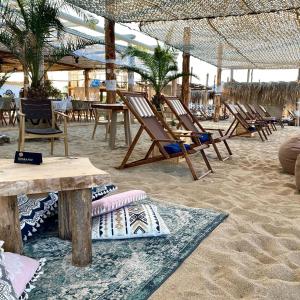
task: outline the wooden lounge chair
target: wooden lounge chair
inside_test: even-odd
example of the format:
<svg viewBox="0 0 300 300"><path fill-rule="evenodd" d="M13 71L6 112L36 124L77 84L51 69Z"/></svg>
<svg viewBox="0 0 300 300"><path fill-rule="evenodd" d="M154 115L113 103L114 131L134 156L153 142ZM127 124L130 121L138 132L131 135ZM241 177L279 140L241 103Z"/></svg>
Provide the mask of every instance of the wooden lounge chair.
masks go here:
<svg viewBox="0 0 300 300"><path fill-rule="evenodd" d="M38 139L45 138L51 140L51 155L53 155L54 141L55 138L64 138L65 156L68 156L67 124L67 116L60 112L54 112L50 99L38 99L34 100L28 99L22 99L19 114L20 121L19 128L19 134L18 151L24 151L25 141L27 139ZM61 131L58 127L56 123L56 114L64 118L64 131Z"/></svg>
<svg viewBox="0 0 300 300"><path fill-rule="evenodd" d="M276 123L280 125L282 129L283 127L284 129L283 121L282 123L282 118L279 118L272 116L271 115L266 109L264 106L260 105L258 105L260 109L261 109L264 114L264 117L267 118L273 119L275 123L276 125Z"/></svg>
<svg viewBox="0 0 300 300"><path fill-rule="evenodd" d="M241 104L242 103L237 103L237 105L240 110L242 114L244 114L245 119L250 121L254 121L261 124L266 130L266 133L269 135L273 134L269 126L269 121L272 121L270 120L268 121L253 114L251 110L249 112L245 105Z"/></svg>
<svg viewBox="0 0 300 300"><path fill-rule="evenodd" d="M192 136L193 135L197 136L197 139L193 142L197 143L200 138L201 143L210 144L212 145L216 153L219 160L222 161L227 160L232 154L231 150L227 142L228 136L223 134L222 129L211 129L203 128L201 124L184 103L183 103L176 97L165 97L165 101L173 113L179 121L178 127L182 126L186 130L192 132ZM223 142L229 154L230 155L223 159L221 155L217 146L217 143L221 143L219 142ZM218 131L220 136L216 138L212 136L211 132L206 131Z"/></svg>
<svg viewBox="0 0 300 300"><path fill-rule="evenodd" d="M231 137L243 135L249 133L258 132L259 135L262 141L264 141L268 139L266 133L264 132L262 124L258 123L255 121L250 121L245 119L243 115L239 112L235 106L235 105L224 102L224 104L226 107L234 117L233 121L229 127L225 135L229 135ZM238 134L237 135L236 130L239 125L245 129L245 131Z"/></svg>
<svg viewBox="0 0 300 300"><path fill-rule="evenodd" d="M277 131L277 129L275 125L276 121L276 118L270 117L272 118L267 118L262 116L262 115L256 107L252 104L247 104L250 110L257 120L261 120L267 122L267 124L274 130L272 131Z"/></svg>
<svg viewBox="0 0 300 300"><path fill-rule="evenodd" d="M128 151L119 168L122 169L141 165L177 157L184 157L194 179L195 180L202 178L212 172L213 172L209 162L204 151L210 145L203 144L199 141L197 144L187 145L181 140L176 137L162 117L146 97L144 93L118 91L118 94L141 125ZM144 130L150 136L152 143L144 158L132 162L128 162L135 147ZM189 155L200 152L208 170L200 176L197 175ZM156 155L152 152L156 146L160 153Z"/></svg>

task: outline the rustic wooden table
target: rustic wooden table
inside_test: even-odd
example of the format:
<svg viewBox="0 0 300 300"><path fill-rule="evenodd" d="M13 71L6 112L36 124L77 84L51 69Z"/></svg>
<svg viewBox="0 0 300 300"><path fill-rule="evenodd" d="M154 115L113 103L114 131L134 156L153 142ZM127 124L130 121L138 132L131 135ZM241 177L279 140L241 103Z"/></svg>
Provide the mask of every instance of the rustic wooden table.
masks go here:
<svg viewBox="0 0 300 300"><path fill-rule="evenodd" d="M116 133L117 123L117 115L119 112L123 112L124 116L124 125L125 137L126 145L128 146L130 145L132 141L130 127L130 120L129 111L127 107L125 105L121 104L93 104L92 107L95 108L106 110L110 110L111 112L111 122L110 133L109 144L111 149L115 148Z"/></svg>
<svg viewBox="0 0 300 300"><path fill-rule="evenodd" d="M59 237L63 239L68 239L72 240L72 264L81 267L88 265L92 260L91 221L91 205L92 201L91 188L92 187L106 183L111 180L109 174L93 166L88 158L64 158L55 157L51 158L44 158L42 165L15 164L12 160L4 159L0 159L0 240L5 241L4 247L6 251L18 253L22 253L23 244L21 236L17 195L22 194L35 194L53 191L59 191L60 195L58 204L59 216Z"/></svg>

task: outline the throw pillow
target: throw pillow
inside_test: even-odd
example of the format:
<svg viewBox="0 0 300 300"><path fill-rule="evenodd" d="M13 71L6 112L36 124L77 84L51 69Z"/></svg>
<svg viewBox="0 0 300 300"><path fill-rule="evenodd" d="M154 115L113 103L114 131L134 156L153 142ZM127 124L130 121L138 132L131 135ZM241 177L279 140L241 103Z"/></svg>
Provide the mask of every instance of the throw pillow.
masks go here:
<svg viewBox="0 0 300 300"><path fill-rule="evenodd" d="M93 217L108 213L112 211L127 205L134 202L145 199L147 196L145 192L140 190L134 190L126 192L125 192L105 197L105 198L95 201L92 204L92 215Z"/></svg>
<svg viewBox="0 0 300 300"><path fill-rule="evenodd" d="M137 204L124 207L119 209L92 219L92 239L95 240L121 239L134 238L147 237L160 236L170 234L169 230L157 211L157 207L153 205L141 204Z"/></svg>
<svg viewBox="0 0 300 300"><path fill-rule="evenodd" d="M95 201L100 199L113 192L117 190L117 186L113 185L115 184L109 183L111 184L107 184L92 188L92 201Z"/></svg>

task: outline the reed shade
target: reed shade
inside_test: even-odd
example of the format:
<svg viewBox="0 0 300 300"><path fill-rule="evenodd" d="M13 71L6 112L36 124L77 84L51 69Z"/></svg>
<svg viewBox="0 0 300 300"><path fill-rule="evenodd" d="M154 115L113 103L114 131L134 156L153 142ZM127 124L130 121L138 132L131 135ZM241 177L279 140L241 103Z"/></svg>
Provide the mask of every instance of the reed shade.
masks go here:
<svg viewBox="0 0 300 300"><path fill-rule="evenodd" d="M218 66L218 48L220 44L223 45L223 50L221 62L221 68L247 69L300 68L300 22L296 11L282 11L274 13L264 13L257 15L250 15L209 19L169 21L163 22L142 22L139 27L143 32L176 48L182 51L184 48L183 36L185 27L191 27L190 54L213 65Z"/></svg>
<svg viewBox="0 0 300 300"><path fill-rule="evenodd" d="M295 105L297 101L300 97L300 84L296 82L279 82L257 83L246 83L230 82L224 84L222 96L223 100L227 100L236 102L247 103L255 103L269 105Z"/></svg>
<svg viewBox="0 0 300 300"><path fill-rule="evenodd" d="M90 0L86 1L78 0L67 0L68 2L76 5L86 10L97 14L117 22L131 22L154 21L164 21L190 19L196 19L245 15L288 10L300 8L300 0L210 0Z"/></svg>

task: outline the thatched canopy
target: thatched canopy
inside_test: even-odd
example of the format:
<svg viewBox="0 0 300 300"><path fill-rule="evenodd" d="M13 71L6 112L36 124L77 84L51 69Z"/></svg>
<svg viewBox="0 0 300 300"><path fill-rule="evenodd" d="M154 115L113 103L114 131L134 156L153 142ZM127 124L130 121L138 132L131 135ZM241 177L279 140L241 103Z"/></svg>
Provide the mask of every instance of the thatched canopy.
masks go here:
<svg viewBox="0 0 300 300"><path fill-rule="evenodd" d="M296 82L279 82L257 83L249 83L229 82L224 84L222 97L227 100L236 102L247 103L257 103L269 105L281 105L296 104L296 102L300 97L300 83Z"/></svg>

